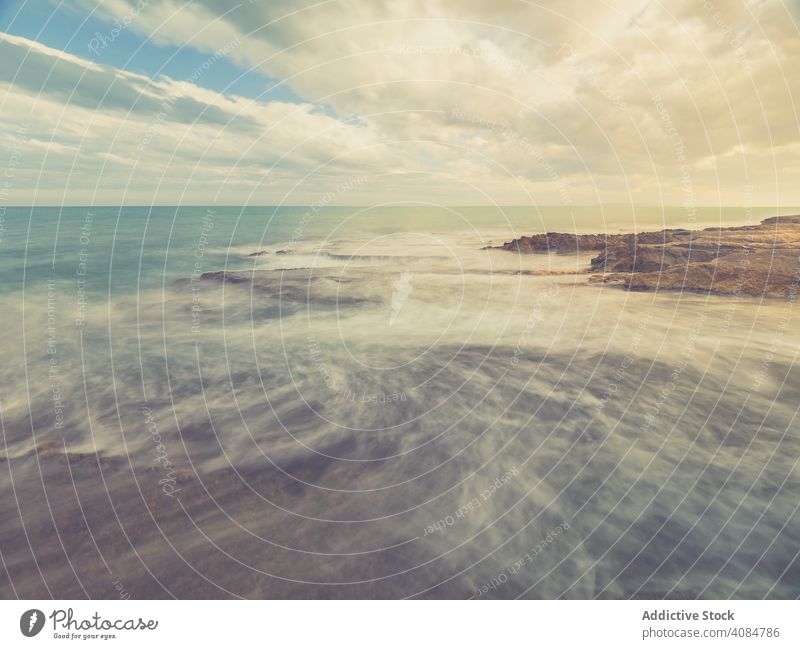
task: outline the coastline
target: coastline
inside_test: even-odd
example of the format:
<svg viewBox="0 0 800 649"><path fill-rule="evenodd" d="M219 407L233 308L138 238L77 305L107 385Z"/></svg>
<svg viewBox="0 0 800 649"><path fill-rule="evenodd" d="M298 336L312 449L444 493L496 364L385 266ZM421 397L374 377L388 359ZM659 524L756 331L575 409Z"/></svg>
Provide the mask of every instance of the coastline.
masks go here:
<svg viewBox="0 0 800 649"><path fill-rule="evenodd" d="M618 285L628 290L647 291L667 290L726 295L742 295L795 300L800 282L800 215L767 217L757 225L706 228L702 230L669 229L653 232L618 234L574 234L553 232L522 237L492 248L525 254L598 252L586 270L591 274L590 283Z"/></svg>

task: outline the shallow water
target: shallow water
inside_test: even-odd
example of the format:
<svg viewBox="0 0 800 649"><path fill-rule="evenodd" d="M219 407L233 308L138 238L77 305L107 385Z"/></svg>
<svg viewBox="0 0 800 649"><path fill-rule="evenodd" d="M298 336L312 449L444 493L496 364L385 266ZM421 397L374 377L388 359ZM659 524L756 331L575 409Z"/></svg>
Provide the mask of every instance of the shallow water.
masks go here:
<svg viewBox="0 0 800 649"><path fill-rule="evenodd" d="M1 595L117 597L115 578L132 597L688 597L798 597L799 381L797 307L791 302L696 295L634 293L587 283L588 255L517 255L482 247L542 230L619 232L632 222L628 211L402 208L380 210L281 208L123 208L8 210L1 246L4 278L1 307L3 463L0 544L3 561ZM685 212L652 210L637 214L636 229L735 225L770 216L775 210L708 211L687 225ZM200 275L226 270L228 281Z"/></svg>

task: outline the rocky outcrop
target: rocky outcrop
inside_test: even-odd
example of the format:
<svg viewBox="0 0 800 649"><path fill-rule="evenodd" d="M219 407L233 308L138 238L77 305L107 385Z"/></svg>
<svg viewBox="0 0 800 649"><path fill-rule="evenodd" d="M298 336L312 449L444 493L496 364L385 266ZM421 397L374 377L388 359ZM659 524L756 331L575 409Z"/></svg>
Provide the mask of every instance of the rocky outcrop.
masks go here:
<svg viewBox="0 0 800 649"><path fill-rule="evenodd" d="M599 251L604 250L610 246L623 245L631 245L637 243L665 243L683 237L691 237L691 230L668 229L659 232L618 234L574 234L557 232L520 237L497 247L499 249L523 253L573 253Z"/></svg>
<svg viewBox="0 0 800 649"><path fill-rule="evenodd" d="M699 231L677 230L621 235L566 235L559 233L524 237L506 244L501 248L523 252L577 252L597 249L600 254L592 259L589 271L594 274L591 281L621 285L630 290L674 290L721 294L795 298L800 284L800 216L777 216L765 219L758 225L723 228L709 228Z"/></svg>
<svg viewBox="0 0 800 649"><path fill-rule="evenodd" d="M612 281L618 281L631 290L682 290L718 294L775 297L795 299L800 281L800 249L794 252L778 251L774 253L761 250L727 254L709 262L670 266L661 272L632 273L625 276L608 278Z"/></svg>
<svg viewBox="0 0 800 649"><path fill-rule="evenodd" d="M658 272L673 266L689 263L693 261L710 261L717 255L711 250L693 248L691 244L683 246L672 246L653 244L643 244L634 242L630 244L619 244L607 247L599 256L592 259L591 266L592 271L637 273Z"/></svg>
<svg viewBox="0 0 800 649"><path fill-rule="evenodd" d="M506 243L498 247L504 250L525 253L549 252L564 253L569 253L593 251L605 248L608 238L620 235L611 235L607 237L603 235L577 235L565 233L549 233L530 236L524 236Z"/></svg>

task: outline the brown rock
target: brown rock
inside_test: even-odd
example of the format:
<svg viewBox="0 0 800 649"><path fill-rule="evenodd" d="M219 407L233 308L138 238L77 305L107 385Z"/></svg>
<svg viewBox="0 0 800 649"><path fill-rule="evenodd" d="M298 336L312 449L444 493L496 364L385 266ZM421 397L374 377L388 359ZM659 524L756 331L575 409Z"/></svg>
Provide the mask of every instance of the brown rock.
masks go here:
<svg viewBox="0 0 800 649"><path fill-rule="evenodd" d="M575 235L556 233L522 237L501 246L506 250L515 250L522 253L541 252L573 252L597 250L601 253L591 260L592 283L617 283L630 290L675 290L722 294L776 297L795 299L800 283L800 216L777 216L765 219L758 225L723 228L708 228L700 231L674 230L646 233L614 235Z"/></svg>

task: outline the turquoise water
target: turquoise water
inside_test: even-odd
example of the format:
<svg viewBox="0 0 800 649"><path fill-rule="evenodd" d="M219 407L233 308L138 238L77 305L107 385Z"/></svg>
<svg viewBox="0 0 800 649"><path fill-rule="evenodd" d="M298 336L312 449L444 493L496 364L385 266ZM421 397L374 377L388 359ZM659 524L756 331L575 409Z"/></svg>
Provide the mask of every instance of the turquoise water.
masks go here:
<svg viewBox="0 0 800 649"><path fill-rule="evenodd" d="M204 231L204 220L209 218L214 228L206 232L207 246L203 253L203 267L208 270L242 264L236 252L242 247L294 246L322 241L401 232L466 232L492 240L550 231L589 233L594 232L646 231L674 227L694 228L748 224L775 214L776 208L699 208L689 213L684 208L628 207L458 207L448 208L421 206L359 207L233 207L229 206L185 207L10 207L5 210L0 250L0 271L5 276L0 291L17 291L24 272L26 283L73 277L83 247L92 256L87 285L93 290L112 292L133 290L190 274L194 269L197 249ZM80 239L88 215L92 220L85 246ZM786 208L781 213L797 213L800 208Z"/></svg>
<svg viewBox="0 0 800 649"><path fill-rule="evenodd" d="M632 293L586 282L590 255L520 255L483 247L541 231L604 232L748 224L775 213L775 208L697 210L642 208L436 208L411 205L375 208L163 207L6 209L0 239L0 418L2 438L0 520L0 596L117 597L115 579L134 597L377 597L532 598L798 597L800 480L797 427L800 335L792 302L672 293Z"/></svg>

